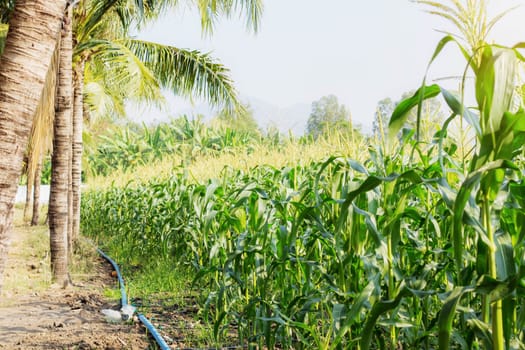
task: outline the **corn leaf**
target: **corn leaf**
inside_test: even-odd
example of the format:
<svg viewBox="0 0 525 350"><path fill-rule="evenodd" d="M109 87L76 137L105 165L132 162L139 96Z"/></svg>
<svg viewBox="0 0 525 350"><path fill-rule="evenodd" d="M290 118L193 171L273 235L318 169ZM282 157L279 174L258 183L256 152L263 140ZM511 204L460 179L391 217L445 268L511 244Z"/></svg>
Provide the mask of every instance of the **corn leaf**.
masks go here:
<svg viewBox="0 0 525 350"><path fill-rule="evenodd" d="M389 139L393 139L397 134L401 128L405 123L409 113L412 109L423 101L427 99L432 98L436 96L440 93L440 89L438 85L432 85L428 86L423 86L416 91L412 96L400 102L394 110L391 116L389 124Z"/></svg>

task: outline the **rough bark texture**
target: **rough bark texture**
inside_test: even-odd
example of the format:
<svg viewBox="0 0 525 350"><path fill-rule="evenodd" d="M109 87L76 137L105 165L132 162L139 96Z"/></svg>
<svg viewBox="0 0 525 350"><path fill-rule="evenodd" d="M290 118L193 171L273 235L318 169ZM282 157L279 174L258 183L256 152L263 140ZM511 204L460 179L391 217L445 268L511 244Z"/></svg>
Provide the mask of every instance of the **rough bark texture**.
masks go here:
<svg viewBox="0 0 525 350"><path fill-rule="evenodd" d="M74 245L79 235L80 227L80 212L81 190L81 180L82 162L83 144L82 140L83 126L83 108L84 68L85 64L82 59L75 68L74 85L74 100L73 123L73 142L72 165L72 181L73 203L73 220L72 235L71 237Z"/></svg>
<svg viewBox="0 0 525 350"><path fill-rule="evenodd" d="M34 179L33 190L33 208L32 213L31 226L35 226L38 225L39 218L40 198L41 179L42 169L42 159L41 157L36 168Z"/></svg>
<svg viewBox="0 0 525 350"><path fill-rule="evenodd" d="M12 211L22 166L23 153L26 148L34 114L44 85L47 70L52 56L67 0L18 0L10 22L10 27L3 55L0 60L0 214L0 290L3 284L3 273L8 249L7 238L12 222Z"/></svg>
<svg viewBox="0 0 525 350"><path fill-rule="evenodd" d="M72 183L73 159L73 95L73 89L71 91L71 113L70 136L69 153L68 176L68 201L67 205L68 209L68 224L67 231L68 253L70 257L73 253L73 188ZM72 84L70 88L72 89Z"/></svg>
<svg viewBox="0 0 525 350"><path fill-rule="evenodd" d="M72 51L71 28L71 12L69 8L64 18L61 34L58 77L58 84L54 125L54 130L52 164L52 172L49 209L50 245L52 277L55 283L66 286L68 282L68 218L69 214L68 201L70 152L71 142L72 102Z"/></svg>

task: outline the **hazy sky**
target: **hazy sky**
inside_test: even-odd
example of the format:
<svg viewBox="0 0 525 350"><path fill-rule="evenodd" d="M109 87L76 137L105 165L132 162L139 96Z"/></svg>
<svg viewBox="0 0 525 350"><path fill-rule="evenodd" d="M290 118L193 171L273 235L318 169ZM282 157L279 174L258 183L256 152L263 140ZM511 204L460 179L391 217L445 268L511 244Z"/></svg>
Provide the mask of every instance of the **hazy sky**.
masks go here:
<svg viewBox="0 0 525 350"><path fill-rule="evenodd" d="M350 109L353 119L362 124L365 131L370 129L377 102L387 96L397 101L403 92L417 88L421 82L430 56L443 33L439 33L435 29L453 29L442 19L425 13L421 6L407 0L372 0L364 1L342 0L266 0L264 13L259 32L255 34L246 31L242 20L235 18L221 20L211 37L202 37L199 19L194 10L182 8L169 14L139 34L139 38L210 53L231 70L231 75L241 96L256 97L282 108L299 103L310 103L328 94L333 94ZM488 1L493 15L515 5L522 5L504 18L494 29L491 38L499 43L510 45L525 40L525 1L501 0ZM431 68L430 79L461 75L465 65L456 48L450 46ZM450 88L456 88L459 82L448 79L439 81ZM184 109L185 104L178 101L174 105Z"/></svg>

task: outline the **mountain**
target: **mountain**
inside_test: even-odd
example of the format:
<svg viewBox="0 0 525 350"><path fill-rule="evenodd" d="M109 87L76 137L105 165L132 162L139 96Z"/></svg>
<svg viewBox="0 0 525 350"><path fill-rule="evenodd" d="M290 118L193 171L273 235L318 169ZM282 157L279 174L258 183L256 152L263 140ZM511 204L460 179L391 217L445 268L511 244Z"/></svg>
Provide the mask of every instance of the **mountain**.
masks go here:
<svg viewBox="0 0 525 350"><path fill-rule="evenodd" d="M292 105L284 108L280 108L265 101L254 97L242 98L252 109L254 118L262 129L266 130L270 127L275 126L281 133L287 133L291 131L294 135L299 136L304 135L311 109L310 105L302 103Z"/></svg>
<svg viewBox="0 0 525 350"><path fill-rule="evenodd" d="M265 131L270 127L275 127L282 133L292 132L296 136L304 135L311 108L310 104L303 103L294 104L287 107L281 108L261 99L254 97L241 97L242 101L250 105L254 118L262 130ZM202 115L204 120L209 120L214 117L218 111L204 102L193 104L180 98L167 96L167 106L162 110L151 108L141 109L137 106L130 105L126 107L129 118L137 122L145 122L148 124L154 124L182 115L195 116Z"/></svg>

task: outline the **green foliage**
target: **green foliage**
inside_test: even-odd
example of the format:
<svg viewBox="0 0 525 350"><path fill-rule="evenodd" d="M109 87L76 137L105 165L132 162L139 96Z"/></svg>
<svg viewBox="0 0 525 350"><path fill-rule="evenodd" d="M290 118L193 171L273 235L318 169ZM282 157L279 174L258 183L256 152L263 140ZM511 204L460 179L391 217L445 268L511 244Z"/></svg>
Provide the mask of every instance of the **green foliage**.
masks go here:
<svg viewBox="0 0 525 350"><path fill-rule="evenodd" d="M418 95L415 99L410 100L409 97L415 95L414 90L403 94L400 101L394 102L388 97L378 102L373 125L373 134L378 141L384 142L388 135L388 127L391 116L395 119L401 117L393 112L399 107L405 112L401 121L397 124L416 130L419 128L419 140L426 142L430 142L436 132L440 129L443 122L443 114L440 102L434 98L426 99L422 105L422 114L420 120L420 125L418 125L417 112L418 108L413 108L418 105L419 99ZM409 106L399 106L401 101L405 103L412 102ZM398 127L393 131L399 132Z"/></svg>
<svg viewBox="0 0 525 350"><path fill-rule="evenodd" d="M5 24L9 23L9 19L14 8L15 4L15 0L0 0L0 23Z"/></svg>
<svg viewBox="0 0 525 350"><path fill-rule="evenodd" d="M222 105L231 112L241 109L233 83L229 76L229 70L206 54L193 50L188 50L137 40L125 40L123 45L146 66L157 80L160 86L170 90L179 95L193 97L197 96L205 99L214 105Z"/></svg>
<svg viewBox="0 0 525 350"><path fill-rule="evenodd" d="M240 132L251 134L255 137L261 135L260 130L256 120L255 120L253 116L253 112L249 106L243 106L245 107L237 113L232 113L227 110L222 110L215 118L212 122L213 125L219 128L228 128Z"/></svg>
<svg viewBox="0 0 525 350"><path fill-rule="evenodd" d="M51 180L51 174L52 170L51 165L51 155L47 154L49 155L44 156L43 159L40 177L40 183L44 185L49 185ZM27 183L27 159L24 160L24 165L23 174L20 179L20 185L26 185Z"/></svg>
<svg viewBox="0 0 525 350"><path fill-rule="evenodd" d="M378 202L382 192L373 190L384 181L391 182L396 189L407 188L408 175L375 180L375 187L358 185L361 181L368 182L363 165L333 157L325 162L308 167L276 169L264 167L247 172L225 173L223 178L200 184L191 183L182 173L165 182L124 189L116 188L105 193L89 193L84 198L82 222L90 224L83 228L85 234L97 232L98 239L122 262L132 265L143 264L153 255L156 263L175 260L193 265L195 272L195 285L212 291L201 300L206 317L215 325L218 338L232 321L239 326L239 338L272 348L276 344L290 348L342 346L355 347L368 311L374 302L387 303L388 295L381 277L386 261L374 258L375 252L383 250L387 237L373 229L374 223L385 224ZM418 248L416 243L405 237L395 256L400 262L407 255L415 261L428 254ZM429 215L410 206L406 208L406 215L412 212L407 222L415 228ZM370 335L382 333L373 326L387 310L375 305L377 316L366 324ZM355 198L352 205L343 210L340 198ZM424 192L416 190L415 202L426 200ZM388 205L392 208L398 203L393 197ZM430 254L423 261L433 264ZM437 254L439 258L447 260L446 254ZM402 312L409 312L407 303ZM423 340L415 338L413 345Z"/></svg>
<svg viewBox="0 0 525 350"><path fill-rule="evenodd" d="M336 156L304 166L281 167L261 166L244 171L226 168L218 177L201 181L190 179L183 167L169 179L86 193L82 206L83 233L95 238L125 266L141 266L147 272L152 264L181 264L194 271L193 288L205 291L199 301L203 318L213 326L216 343L234 328L241 344L256 348L349 349L524 349L525 329L525 181L524 163L525 113L518 92L517 65L523 63L522 44L510 49L484 43L478 57L468 61L475 79L476 108L467 108L460 97L438 85L423 86L393 107L388 129L394 141L388 146L368 144L369 158L363 162ZM419 142L416 137L427 116L422 110L426 102L441 94L451 113L430 142ZM459 148L446 133L455 119L466 120L474 135L471 155L458 154ZM448 43L456 44L464 55L469 51L449 35L439 42L431 63ZM184 132L194 145L200 134L194 126ZM318 111L322 111L329 98L320 101Z"/></svg>
<svg viewBox="0 0 525 350"><path fill-rule="evenodd" d="M485 324L473 310L479 309L484 295L518 298L523 292L517 286L519 268L506 269L513 272L501 280L488 280L486 273L475 268L479 241L475 239L477 231L467 228L461 240L463 268L455 263L456 244L451 244L458 211L464 213L467 224L475 219L476 205L468 191L456 191L463 181L444 169L455 169L454 148L435 156L440 144L416 144L409 134L391 155L383 155L373 148L367 165L348 159L335 157L309 166L284 168L260 167L247 171L224 171L219 178L201 182L190 180L182 170L167 181L147 183L85 194L82 211L83 233L94 237L126 267L140 266L143 272L151 270L150 264L170 266L175 261L193 269L195 290L208 290L199 301L205 317L214 327L218 342L233 323L241 343L256 344L260 347L303 348L394 348L399 344L411 348L436 348L441 344L453 342L485 342L481 331ZM504 225L512 229L509 239L497 244L507 251L509 242L520 242L523 202L519 185L524 182L521 175L513 187L514 195L505 201ZM407 151L418 145L420 156L417 162L407 162ZM455 198L467 198L465 208L454 208ZM463 312L467 323L457 322L456 312ZM515 340L522 336L521 330L517 329L508 337ZM521 266L521 261L511 257L510 261Z"/></svg>
<svg viewBox="0 0 525 350"><path fill-rule="evenodd" d="M256 32L259 26L263 10L263 0L224 0L220 1L214 0L199 0L194 2L196 3L201 16L201 25L205 33L211 33L217 20L222 16L228 17L237 11L244 14L246 21L246 26Z"/></svg>
<svg viewBox="0 0 525 350"><path fill-rule="evenodd" d="M138 166L159 161L168 156L179 155L183 166L191 163L195 157L202 155L217 154L241 149L248 150L259 141L260 136L252 130L240 130L228 127L218 128L209 127L198 118L191 120L184 116L183 117L150 127L143 125L130 124L126 127L113 126L111 130L100 136L94 148L87 150L86 155L88 174L93 175L107 175L117 169L126 170L132 170Z"/></svg>
<svg viewBox="0 0 525 350"><path fill-rule="evenodd" d="M475 117L452 94L436 85L422 86L418 92L398 105L392 115L389 126L391 135L395 134L406 117L407 111L417 105L420 109L423 101L442 93L453 113L449 120L457 116L464 118L474 126L478 146L474 155L470 161L469 173L456 185L450 184L445 176L442 184L450 191L454 191L453 200L446 201L453 214L452 237L455 266L459 272L454 281L456 296L447 316L440 317L440 349L448 349L454 311L461 295L465 291L478 296L482 299L481 316L473 321L478 325L492 329L492 334L481 339L487 348L502 349L508 347L512 340L512 330L508 328L515 326L509 319L515 311L516 302L510 298L511 292L516 292L516 286L509 285L509 279L520 278L516 274L514 251L509 232L499 231L501 223L496 219L501 210L501 202L508 200L510 194L506 184L520 170L512 161L522 150L525 129L524 114L521 108L516 112L510 110L516 89L517 61L523 57L514 50L485 44L478 61L469 61L476 78L475 90L479 117ZM500 283L506 291L505 295L495 298L479 288L480 282L488 279ZM465 243L470 238L477 242L474 250L467 252ZM474 261L477 274L474 280L470 280L473 266L469 264L469 260ZM443 48L442 43L456 42L447 36L438 46L437 53ZM478 288L463 287L477 284ZM444 198L450 199L450 195L443 193ZM499 239L504 239L506 244L502 245ZM493 285L490 292L498 288ZM445 174L451 169L444 169Z"/></svg>
<svg viewBox="0 0 525 350"><path fill-rule="evenodd" d="M344 105L339 105L337 97L333 95L329 95L321 98L321 99L312 103L312 110L309 118L307 122L307 134L313 136L315 139L324 134L328 134L336 130L351 133L352 129L352 124L350 118L350 113Z"/></svg>
<svg viewBox="0 0 525 350"><path fill-rule="evenodd" d="M123 107L126 101L133 101L156 105L163 103L164 97L161 89L165 89L177 95L191 98L198 96L217 106L221 106L232 112L242 109L227 68L205 53L130 38L130 30L138 28L156 18L168 8L175 8L179 1L165 0L154 1L130 0L92 0L84 2L74 10L74 33L75 37L74 62L79 67L85 67L84 72L86 90L85 99L91 118L123 116L125 111ZM203 30L210 32L220 16L227 16L237 13L245 17L247 26L256 30L262 13L262 4L260 0L224 1L206 1L200 0L188 2L201 12Z"/></svg>
<svg viewBox="0 0 525 350"><path fill-rule="evenodd" d="M8 29L8 26L9 25L0 23L0 55L2 55L5 45Z"/></svg>

